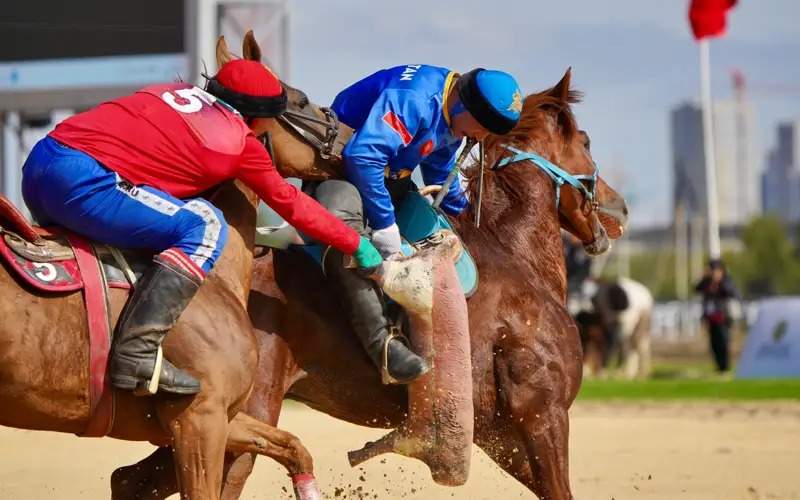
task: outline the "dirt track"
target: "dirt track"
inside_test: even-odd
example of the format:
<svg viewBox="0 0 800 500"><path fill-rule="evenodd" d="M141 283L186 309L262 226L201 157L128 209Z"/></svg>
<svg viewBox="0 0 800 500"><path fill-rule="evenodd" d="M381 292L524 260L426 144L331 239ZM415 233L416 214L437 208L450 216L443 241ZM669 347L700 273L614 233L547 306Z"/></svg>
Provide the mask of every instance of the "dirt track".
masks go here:
<svg viewBox="0 0 800 500"><path fill-rule="evenodd" d="M747 499L800 499L800 403L732 405L708 404L633 405L581 404L572 411L572 483L577 500L604 499ZM350 469L344 453L383 433L336 421L293 404L283 414L282 426L300 436L315 456L318 477L325 494L331 498L377 498L425 500L535 498L478 451L474 451L471 477L466 486L454 489L433 485L423 464L395 456L379 457L357 469ZM152 449L147 445L109 440L80 440L66 435L36 433L0 428L0 499L108 499L107 480L114 466L139 460ZM243 497L249 499L290 499L290 483L283 470L271 461L260 459Z"/></svg>

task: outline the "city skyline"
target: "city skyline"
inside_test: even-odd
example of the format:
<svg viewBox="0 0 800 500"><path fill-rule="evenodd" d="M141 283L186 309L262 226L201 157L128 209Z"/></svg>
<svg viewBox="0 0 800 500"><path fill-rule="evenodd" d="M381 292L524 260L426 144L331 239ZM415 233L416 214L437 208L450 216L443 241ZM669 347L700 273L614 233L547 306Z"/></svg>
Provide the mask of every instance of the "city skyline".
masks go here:
<svg viewBox="0 0 800 500"><path fill-rule="evenodd" d="M800 119L790 122L780 123L774 128L775 140L775 146L769 150L767 166L764 173L762 185L765 211L776 215L786 222L798 222L800 218Z"/></svg>

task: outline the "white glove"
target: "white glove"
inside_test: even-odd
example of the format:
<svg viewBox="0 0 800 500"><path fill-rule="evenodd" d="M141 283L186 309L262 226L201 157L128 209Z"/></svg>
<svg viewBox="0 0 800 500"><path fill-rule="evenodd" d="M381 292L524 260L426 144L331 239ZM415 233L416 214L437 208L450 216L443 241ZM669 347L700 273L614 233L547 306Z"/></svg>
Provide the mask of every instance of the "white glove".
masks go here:
<svg viewBox="0 0 800 500"><path fill-rule="evenodd" d="M385 259L400 252L401 248L401 239L399 229L396 223L395 223L383 229L373 231L372 236L372 242Z"/></svg>

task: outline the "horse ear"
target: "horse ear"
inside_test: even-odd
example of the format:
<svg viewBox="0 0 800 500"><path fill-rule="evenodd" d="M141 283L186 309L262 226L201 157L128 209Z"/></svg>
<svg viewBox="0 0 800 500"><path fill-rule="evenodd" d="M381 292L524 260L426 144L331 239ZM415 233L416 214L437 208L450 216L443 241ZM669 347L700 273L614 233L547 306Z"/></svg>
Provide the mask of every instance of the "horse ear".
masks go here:
<svg viewBox="0 0 800 500"><path fill-rule="evenodd" d="M548 93L551 96L558 99L563 102L569 102L570 98L571 67L569 67L562 78Z"/></svg>
<svg viewBox="0 0 800 500"><path fill-rule="evenodd" d="M225 40L224 36L219 36L216 47L216 59L218 68L220 68L225 64L230 61L234 59L234 57L231 53L229 49Z"/></svg>
<svg viewBox="0 0 800 500"><path fill-rule="evenodd" d="M256 61L261 61L261 50L255 38L252 30L249 30L246 34L243 40L243 55L244 59Z"/></svg>

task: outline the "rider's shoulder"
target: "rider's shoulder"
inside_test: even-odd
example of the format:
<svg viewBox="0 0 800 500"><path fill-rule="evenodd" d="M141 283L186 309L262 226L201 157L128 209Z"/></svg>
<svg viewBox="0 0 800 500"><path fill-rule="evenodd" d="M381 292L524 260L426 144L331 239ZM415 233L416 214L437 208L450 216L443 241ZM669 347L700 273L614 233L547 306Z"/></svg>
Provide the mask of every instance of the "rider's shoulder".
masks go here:
<svg viewBox="0 0 800 500"><path fill-rule="evenodd" d="M451 72L449 69L432 65L418 64L408 64L390 68L385 71L384 77L388 77L388 86L394 88L404 88L415 89L423 91L440 91L447 77Z"/></svg>
<svg viewBox="0 0 800 500"><path fill-rule="evenodd" d="M252 132L237 111L222 101L198 87L185 83L176 83L152 85L141 89L137 92L155 96L164 104L175 111L198 141L210 150L229 155L236 155L241 154L245 146L245 139Z"/></svg>

